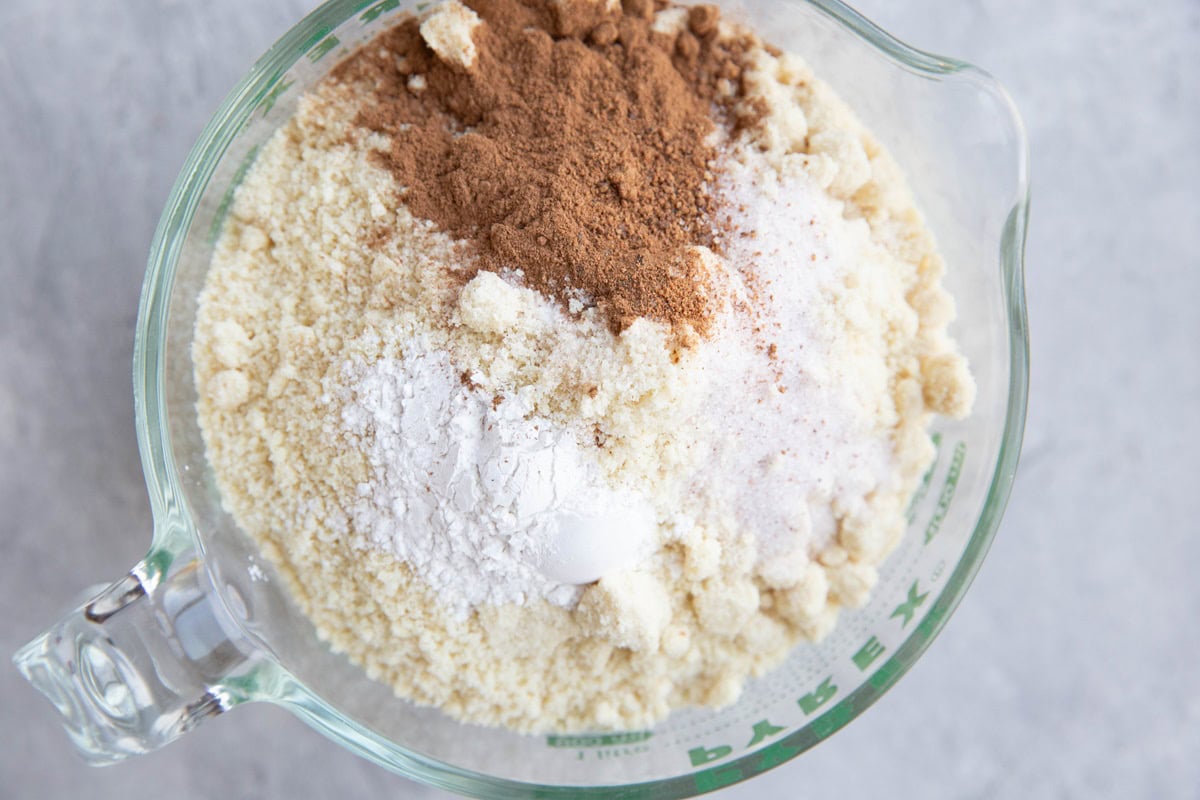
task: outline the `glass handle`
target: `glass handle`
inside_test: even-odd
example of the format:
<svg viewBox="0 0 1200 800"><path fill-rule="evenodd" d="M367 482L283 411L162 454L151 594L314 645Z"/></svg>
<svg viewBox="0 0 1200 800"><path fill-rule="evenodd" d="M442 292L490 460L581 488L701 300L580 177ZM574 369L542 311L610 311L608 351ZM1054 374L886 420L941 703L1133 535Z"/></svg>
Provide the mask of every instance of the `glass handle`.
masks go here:
<svg viewBox="0 0 1200 800"><path fill-rule="evenodd" d="M154 555L138 564L129 574L71 613L17 652L13 660L22 674L58 708L71 739L86 760L96 765L108 764L161 747L207 719L251 698L255 670L263 664L257 650L239 631L220 600L213 595L204 565L193 555L176 560L169 571L157 569Z"/></svg>

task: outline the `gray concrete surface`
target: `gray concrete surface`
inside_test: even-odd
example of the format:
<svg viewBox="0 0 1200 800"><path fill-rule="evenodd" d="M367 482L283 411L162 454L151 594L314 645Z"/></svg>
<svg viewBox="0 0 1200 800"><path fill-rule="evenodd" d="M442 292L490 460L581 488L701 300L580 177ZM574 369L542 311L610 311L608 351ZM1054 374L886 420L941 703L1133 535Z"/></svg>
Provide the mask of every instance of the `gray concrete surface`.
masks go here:
<svg viewBox="0 0 1200 800"><path fill-rule="evenodd" d="M721 795L725 798L1200 797L1200 579L1200 312L1200 66L1200 6L1193 0L1156 3L1007 0L860 0L860 9L909 42L980 63L1006 82L1023 113L1032 139L1035 203L1027 258L1034 376L1025 454L1009 511L982 575L944 634L907 678L862 719L800 760ZM311 5L307 0L60 0L5 0L0 5L0 583L0 651L8 656L88 584L114 579L141 556L151 524L133 434L129 367L138 292L153 226L186 152L220 98L257 56ZM92 771L74 757L49 705L0 662L0 798L163 797L214 800L441 796L359 760L279 710L254 706L220 718L159 753L113 768Z"/></svg>

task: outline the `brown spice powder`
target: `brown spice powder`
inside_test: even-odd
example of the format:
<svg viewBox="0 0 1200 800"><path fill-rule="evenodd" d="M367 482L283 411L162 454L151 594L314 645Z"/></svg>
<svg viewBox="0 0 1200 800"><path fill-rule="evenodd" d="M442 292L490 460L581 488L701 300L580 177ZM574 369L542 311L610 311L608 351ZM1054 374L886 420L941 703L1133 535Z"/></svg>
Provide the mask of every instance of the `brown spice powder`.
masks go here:
<svg viewBox="0 0 1200 800"><path fill-rule="evenodd" d="M689 28L675 37L652 32L645 11L634 2L612 12L593 0L467 0L484 23L473 33L479 56L468 72L442 63L421 39L418 19L406 19L338 67L337 77L375 87L356 124L391 137L391 150L380 157L404 188L403 200L414 214L473 244L476 257L465 279L481 269L499 272L522 270L526 283L565 304L572 299L597 304L617 333L642 316L704 334L710 325L713 301L708 276L692 245L714 246L716 235L707 189L715 156L710 137L721 114L718 99L727 105L740 94L741 57L747 42L718 41L715 7L692 11ZM424 88L410 89L410 79L422 75Z"/></svg>

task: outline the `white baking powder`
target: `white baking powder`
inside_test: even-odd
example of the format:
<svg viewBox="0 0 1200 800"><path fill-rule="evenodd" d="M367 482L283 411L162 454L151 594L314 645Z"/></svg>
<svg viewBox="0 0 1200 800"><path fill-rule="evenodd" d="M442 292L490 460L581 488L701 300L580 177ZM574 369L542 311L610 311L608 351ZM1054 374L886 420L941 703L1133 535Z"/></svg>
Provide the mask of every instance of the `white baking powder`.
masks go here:
<svg viewBox="0 0 1200 800"><path fill-rule="evenodd" d="M634 493L609 487L581 449L573 432L531 415L519 395L497 399L465 385L447 353L412 340L403 346L404 357L344 365L344 377L351 394L341 413L344 429L351 439L366 446L374 480L361 484L350 516L362 544L384 549L407 563L461 617L478 604L521 604L539 597L561 606L574 606L580 587L636 560L652 542L655 519L648 505Z"/></svg>

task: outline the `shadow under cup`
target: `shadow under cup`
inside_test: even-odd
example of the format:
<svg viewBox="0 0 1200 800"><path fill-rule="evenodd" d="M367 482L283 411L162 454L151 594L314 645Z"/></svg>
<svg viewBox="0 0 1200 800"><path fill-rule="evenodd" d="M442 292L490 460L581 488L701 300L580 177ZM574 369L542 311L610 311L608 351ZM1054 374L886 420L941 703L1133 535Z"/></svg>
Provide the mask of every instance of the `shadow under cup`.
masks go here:
<svg viewBox="0 0 1200 800"><path fill-rule="evenodd" d="M266 139L293 113L298 97L322 78L348 51L377 34L413 2L328 2L292 30L263 57L217 113L185 165L157 232L143 294L135 358L138 431L156 520L155 545L133 574L150 589L194 565L198 551L207 570L196 570L196 595L213 604L219 627L187 635L237 644L208 681L195 720L252 699L280 703L345 746L402 774L472 795L576 795L588 787L601 794L686 796L736 782L784 762L835 732L869 706L909 668L944 624L980 566L1007 499L1020 445L1026 401L1027 357L1021 264L1027 201L1025 141L1012 104L996 82L971 66L910 50L833 0L722 3L728 16L748 24L778 47L798 53L848 102L903 168L949 266L944 283L958 302L959 316L951 331L968 358L979 389L975 412L961 423L938 418L932 427L938 455L911 506L907 536L885 564L869 605L843 614L836 629L821 643L799 645L783 665L747 686L739 702L724 710L681 710L650 730L570 736L529 736L456 723L435 710L413 707L323 645L256 547L223 511L198 428L190 352L197 303L215 241L235 189Z"/></svg>

